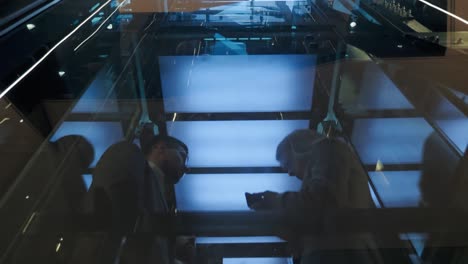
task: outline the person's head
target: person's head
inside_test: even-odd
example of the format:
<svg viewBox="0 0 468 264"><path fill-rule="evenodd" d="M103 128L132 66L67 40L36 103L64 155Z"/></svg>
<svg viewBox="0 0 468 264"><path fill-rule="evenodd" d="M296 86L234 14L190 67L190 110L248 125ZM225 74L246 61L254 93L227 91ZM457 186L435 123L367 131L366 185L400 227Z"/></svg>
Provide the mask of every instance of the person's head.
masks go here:
<svg viewBox="0 0 468 264"><path fill-rule="evenodd" d="M304 130L297 130L293 132L284 138L279 144L277 148L276 155L276 159L279 161L282 168L287 171L290 176L295 176L302 179L304 176L306 167L309 160L308 158L311 153L313 149L313 145L326 138L312 130L302 129Z"/></svg>
<svg viewBox="0 0 468 264"><path fill-rule="evenodd" d="M168 136L154 136L147 147L145 155L147 159L152 162L162 170L166 176L169 181L174 184L178 182L187 171L186 163L188 156L188 147L181 141L175 138Z"/></svg>
<svg viewBox="0 0 468 264"><path fill-rule="evenodd" d="M87 139L80 135L69 135L60 138L53 142L52 144L60 157L69 159L69 163L76 163L72 164L81 168L87 168L91 164L94 159L95 154L94 149L91 143Z"/></svg>

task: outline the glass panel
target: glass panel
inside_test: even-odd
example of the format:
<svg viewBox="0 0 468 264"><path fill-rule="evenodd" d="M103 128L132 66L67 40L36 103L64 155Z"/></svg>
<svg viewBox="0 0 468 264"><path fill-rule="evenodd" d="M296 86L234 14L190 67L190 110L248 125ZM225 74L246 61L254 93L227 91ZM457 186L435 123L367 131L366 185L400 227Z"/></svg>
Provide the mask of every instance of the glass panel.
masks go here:
<svg viewBox="0 0 468 264"><path fill-rule="evenodd" d="M447 120L441 120L437 121L437 123L442 129L450 138L458 148L461 151L463 151L463 147L467 148L466 147L468 144L468 137L464 133L460 133L462 129L463 130L464 130L468 129L468 121L465 116L461 116L457 117L453 117Z"/></svg>
<svg viewBox="0 0 468 264"><path fill-rule="evenodd" d="M40 6L50 1L42 0L39 1L35 0L20 0L18 1L2 1L2 8L0 12L0 26L4 26L8 22L10 22L20 16L24 14L29 12L38 6Z"/></svg>
<svg viewBox="0 0 468 264"><path fill-rule="evenodd" d="M277 237L197 237L196 242L196 244L219 244L240 243L276 243L285 242L285 241Z"/></svg>
<svg viewBox="0 0 468 264"><path fill-rule="evenodd" d="M376 118L374 119L358 119L354 121L354 126L352 138L353 143L362 160L366 164L376 164L380 161L384 166L388 163L393 164L398 164L421 163L422 159L423 144L433 130L423 118Z"/></svg>
<svg viewBox="0 0 468 264"><path fill-rule="evenodd" d="M262 174L187 174L176 186L177 203L179 210L184 211L243 211L250 210L246 202L245 192L252 193L262 192L268 190L278 192L297 191L301 188L301 183L297 178L289 176L285 174Z"/></svg>
<svg viewBox="0 0 468 264"><path fill-rule="evenodd" d="M297 129L308 127L309 122L305 120L284 120L278 121L273 121L201 121L185 122L181 121L173 122L168 122L167 126L169 134L185 142L191 151L190 157L187 164L191 167L232 167L241 166L245 167L278 166L275 155L277 145L285 135Z"/></svg>
<svg viewBox="0 0 468 264"><path fill-rule="evenodd" d="M292 262L291 259L287 258L224 258L223 260L223 264L248 264L252 263L267 264L289 264Z"/></svg>
<svg viewBox="0 0 468 264"><path fill-rule="evenodd" d="M398 88L380 68L374 64L370 63L363 63L363 65L359 67L353 64L351 68L345 72L346 76L342 83L343 86L348 85L358 86L354 89L343 89L343 91L340 95L340 100L343 105L348 111L371 110L386 110L413 109L412 105L408 100L401 92ZM362 82L357 85L353 83L355 77L352 75L358 75L358 72L362 72ZM352 92L352 94L348 94L345 92Z"/></svg>
<svg viewBox="0 0 468 264"><path fill-rule="evenodd" d="M166 112L251 112L288 111L307 111L311 109L315 72L316 56L298 55L250 55L248 56L206 56L194 57L188 56L166 57L160 57L161 76Z"/></svg>
<svg viewBox="0 0 468 264"><path fill-rule="evenodd" d="M462 131L468 131L468 119L465 114L464 114L446 99L442 99L434 110L434 118L436 123L447 136L455 145L459 150L463 152L468 145L468 135Z"/></svg>
<svg viewBox="0 0 468 264"><path fill-rule="evenodd" d="M369 182L368 184L369 189L371 196L372 200L374 204L377 208L381 208L382 207L381 203L378 198L373 188Z"/></svg>
<svg viewBox="0 0 468 264"><path fill-rule="evenodd" d="M122 127L120 123L116 122L64 122L58 129L54 134L51 139L53 141L68 135L81 135L85 137L92 145L94 149L95 155L94 160L90 166L95 166L98 161L107 148L113 144L121 140L123 137Z"/></svg>
<svg viewBox="0 0 468 264"><path fill-rule="evenodd" d="M103 72L98 73L98 77L94 80L86 90L78 101L73 109L73 113L82 113L105 112L103 113L112 112L118 112L118 102L116 99L115 91L111 90L114 88L112 82L109 81Z"/></svg>
<svg viewBox="0 0 468 264"><path fill-rule="evenodd" d="M376 189L383 201L385 207L418 207L421 201L421 196L419 188L419 183L421 175L421 171L380 171L376 172L368 172Z"/></svg>
<svg viewBox="0 0 468 264"><path fill-rule="evenodd" d="M423 252L425 244L426 239L427 241L428 236L427 234L419 233L410 233L406 234L401 234L400 237L403 240L410 240L415 248L416 252L418 256L421 256Z"/></svg>

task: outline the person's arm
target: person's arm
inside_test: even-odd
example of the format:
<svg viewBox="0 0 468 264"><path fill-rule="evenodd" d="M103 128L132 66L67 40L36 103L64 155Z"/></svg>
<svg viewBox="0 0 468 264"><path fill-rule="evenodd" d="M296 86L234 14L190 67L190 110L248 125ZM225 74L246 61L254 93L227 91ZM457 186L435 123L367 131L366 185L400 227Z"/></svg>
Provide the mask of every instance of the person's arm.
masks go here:
<svg viewBox="0 0 468 264"><path fill-rule="evenodd" d="M294 210L292 211L303 210L306 208L315 208L323 206L325 197L327 196L327 183L328 179L327 174L329 171L329 162L325 160L324 155L313 160L306 171L306 175L304 175L301 190L297 192L292 192L278 193L269 191L263 192L263 199L252 205L252 209L257 210Z"/></svg>

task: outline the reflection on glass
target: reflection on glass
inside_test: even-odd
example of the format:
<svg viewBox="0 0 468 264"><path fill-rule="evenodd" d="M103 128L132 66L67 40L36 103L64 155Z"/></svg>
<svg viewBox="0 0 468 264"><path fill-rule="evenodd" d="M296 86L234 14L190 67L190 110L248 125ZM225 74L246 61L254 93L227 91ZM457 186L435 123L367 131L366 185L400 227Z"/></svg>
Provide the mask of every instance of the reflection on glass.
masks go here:
<svg viewBox="0 0 468 264"><path fill-rule="evenodd" d="M187 144L190 150L190 156L188 162L189 167L241 167L264 166L278 166L275 156L276 148L281 139L294 130L308 127L310 121L300 120L274 120L270 121L192 121L194 122L186 121L166 122L169 134L181 140Z"/></svg>
<svg viewBox="0 0 468 264"><path fill-rule="evenodd" d="M245 211L250 210L246 203L245 192L254 193L269 190L277 192L294 191L298 191L301 186L301 181L294 177L291 177L286 174L268 174L257 173L253 174L187 174L176 186L176 191L177 203L179 210L186 211Z"/></svg>
<svg viewBox="0 0 468 264"><path fill-rule="evenodd" d="M421 173L420 171L381 171L379 172L369 172L370 177L379 195L383 202L385 207L417 207L421 199L421 194L419 188L419 184Z"/></svg>
<svg viewBox="0 0 468 264"><path fill-rule="evenodd" d="M116 98L115 93L111 90L114 88L111 81L107 79L104 73L99 73L98 76L90 85L85 91L73 109L73 113L84 113L105 112L103 113L112 112L116 112L118 111Z"/></svg>
<svg viewBox="0 0 468 264"><path fill-rule="evenodd" d="M440 128L459 150L463 153L468 145L468 117L453 105L445 98L441 98L437 106L433 109L434 117L436 123Z"/></svg>
<svg viewBox="0 0 468 264"><path fill-rule="evenodd" d="M357 111L382 110L392 110L413 109L414 107L402 93L397 86L384 72L379 66L371 62L369 56L353 46L347 45L348 53L354 58L359 58L359 61L349 61L344 64L345 68L341 82L339 98L340 102L347 111L353 112Z"/></svg>
<svg viewBox="0 0 468 264"><path fill-rule="evenodd" d="M235 244L244 243L278 243L285 242L285 241L277 237L271 236L258 236L256 237L197 237L196 240L196 244L226 244L237 243Z"/></svg>
<svg viewBox="0 0 468 264"><path fill-rule="evenodd" d="M345 7L341 1L333 1L333 9L335 9L335 10L349 15L351 14L351 10L350 9Z"/></svg>
<svg viewBox="0 0 468 264"><path fill-rule="evenodd" d="M182 56L160 57L161 78L166 112L236 112L307 111L311 109L315 72L316 57L311 55L250 55L248 56Z"/></svg>
<svg viewBox="0 0 468 264"><path fill-rule="evenodd" d="M93 146L95 151L95 155L94 160L91 166L95 166L97 162L108 147L117 142L123 139L123 135L122 126L119 122L63 122L52 137L50 141L54 141L64 136L69 135L80 135L86 138Z"/></svg>
<svg viewBox="0 0 468 264"><path fill-rule="evenodd" d="M354 127L352 135L352 141L362 161L366 164L376 164L379 160L384 164L384 168L386 164L402 164L421 163L422 159L422 154L424 142L433 130L429 124L422 118L377 118L373 119L358 119L354 121Z"/></svg>
<svg viewBox="0 0 468 264"><path fill-rule="evenodd" d="M259 258L223 258L223 264L291 264L293 263L291 258L263 258L257 257Z"/></svg>
<svg viewBox="0 0 468 264"><path fill-rule="evenodd" d="M418 256L421 256L422 252L424 249L425 243L428 237L427 234L423 233L406 233L404 234L400 234L400 239L403 240L410 240L415 249Z"/></svg>
<svg viewBox="0 0 468 264"><path fill-rule="evenodd" d="M377 65L370 63L366 65L363 75L358 98L358 108L369 109L412 109L413 107L411 103L407 100L394 83L384 73Z"/></svg>
<svg viewBox="0 0 468 264"><path fill-rule="evenodd" d="M370 184L369 182L368 185L371 196L373 202L376 207L376 208L380 208L383 206L380 203L374 190Z"/></svg>

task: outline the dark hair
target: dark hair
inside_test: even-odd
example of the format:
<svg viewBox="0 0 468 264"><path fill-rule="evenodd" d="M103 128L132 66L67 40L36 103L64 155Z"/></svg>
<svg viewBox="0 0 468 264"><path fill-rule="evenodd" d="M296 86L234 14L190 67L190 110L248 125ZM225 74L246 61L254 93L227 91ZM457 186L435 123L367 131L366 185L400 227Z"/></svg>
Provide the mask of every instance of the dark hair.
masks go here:
<svg viewBox="0 0 468 264"><path fill-rule="evenodd" d="M152 149L152 147L161 142L177 145L183 148L187 154L188 157L188 148L185 143L184 143L176 138L169 136L157 135L155 136L154 136L146 142L141 142L142 150L145 155L146 156L150 154Z"/></svg>
<svg viewBox="0 0 468 264"><path fill-rule="evenodd" d="M69 157L73 158L80 162L80 166L87 168L92 162L94 159L95 153L94 148L90 142L84 137L80 135L68 135L58 139L54 142L52 144L57 152L60 156L69 155Z"/></svg>

